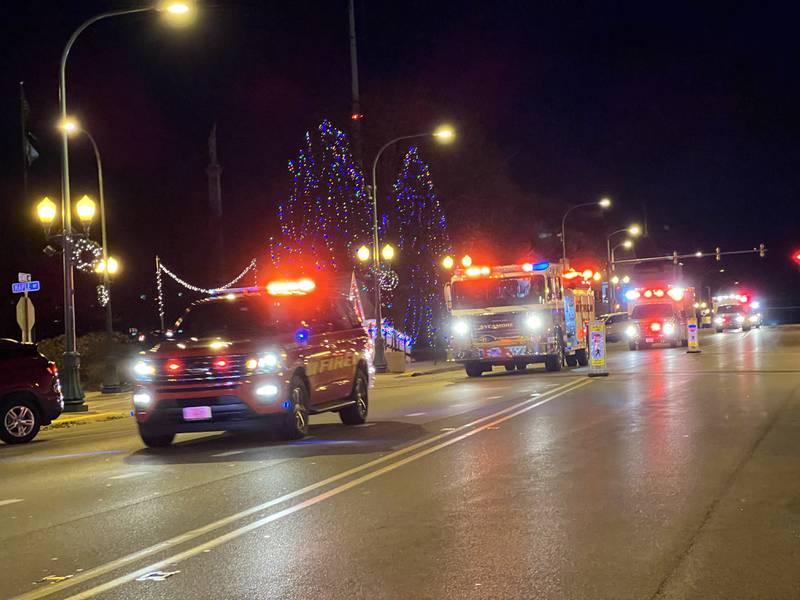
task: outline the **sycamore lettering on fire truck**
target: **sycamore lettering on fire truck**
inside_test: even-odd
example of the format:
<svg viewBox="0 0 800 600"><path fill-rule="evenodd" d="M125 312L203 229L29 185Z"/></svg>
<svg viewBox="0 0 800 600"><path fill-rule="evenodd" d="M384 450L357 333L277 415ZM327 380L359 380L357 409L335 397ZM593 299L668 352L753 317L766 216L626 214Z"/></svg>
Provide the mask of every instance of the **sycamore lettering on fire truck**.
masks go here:
<svg viewBox="0 0 800 600"><path fill-rule="evenodd" d="M564 362L569 366L588 365L587 342L587 326L594 318L594 294L590 285L586 288L585 279L573 280L571 274L564 274L560 265L541 262L499 266L469 266L463 269L458 268L445 288L445 299L452 318L452 334L448 359L464 364L467 376L476 377L498 365L504 366L507 370L522 369L533 363L543 363L548 371L560 370Z"/></svg>
<svg viewBox="0 0 800 600"><path fill-rule="evenodd" d="M656 344L667 344L673 347L680 345L684 346L688 345L688 319L694 317L695 292L693 288L669 284L656 284L647 287L627 291L626 296L630 316L628 325L625 331L630 350L636 350Z"/></svg>
<svg viewBox="0 0 800 600"><path fill-rule="evenodd" d="M149 446L170 445L176 433L276 427L286 438L297 438L307 434L309 414L335 410L348 426L365 422L368 409L368 390L372 373L372 342L363 324L356 284L348 290L336 285L321 289L310 279L274 282L265 287L230 290L192 304L177 322L165 340L139 358L134 367L137 380L133 398L136 418L142 439Z"/></svg>

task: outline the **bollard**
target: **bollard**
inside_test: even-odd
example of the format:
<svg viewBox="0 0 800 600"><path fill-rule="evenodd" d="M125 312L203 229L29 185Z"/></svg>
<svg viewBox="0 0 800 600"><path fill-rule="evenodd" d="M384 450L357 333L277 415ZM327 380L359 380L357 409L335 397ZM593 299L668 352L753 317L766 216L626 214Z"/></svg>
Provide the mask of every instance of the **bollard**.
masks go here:
<svg viewBox="0 0 800 600"><path fill-rule="evenodd" d="M606 362L606 338L605 323L600 320L595 320L590 323L588 345L587 349L589 353L589 377L597 377L608 376L609 374Z"/></svg>
<svg viewBox="0 0 800 600"><path fill-rule="evenodd" d="M698 329L697 318L692 318L687 321L687 347L688 345L687 353L702 353L699 348Z"/></svg>

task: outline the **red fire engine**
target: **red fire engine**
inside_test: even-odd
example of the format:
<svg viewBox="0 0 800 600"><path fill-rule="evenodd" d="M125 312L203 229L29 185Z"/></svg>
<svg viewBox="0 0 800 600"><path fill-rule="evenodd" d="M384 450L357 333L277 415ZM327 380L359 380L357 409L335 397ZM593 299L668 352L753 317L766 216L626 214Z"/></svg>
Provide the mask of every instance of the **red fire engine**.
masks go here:
<svg viewBox="0 0 800 600"><path fill-rule="evenodd" d="M626 296L630 318L630 323L626 329L626 335L631 351L657 344L668 344L673 347L680 345L686 346L688 342L687 322L694 314L695 290L690 287L667 285L657 285L627 291Z"/></svg>

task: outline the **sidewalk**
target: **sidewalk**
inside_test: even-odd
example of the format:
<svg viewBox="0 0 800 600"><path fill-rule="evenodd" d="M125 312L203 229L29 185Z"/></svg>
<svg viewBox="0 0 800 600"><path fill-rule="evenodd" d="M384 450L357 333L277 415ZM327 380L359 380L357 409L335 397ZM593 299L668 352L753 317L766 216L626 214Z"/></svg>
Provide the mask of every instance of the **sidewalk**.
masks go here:
<svg viewBox="0 0 800 600"><path fill-rule="evenodd" d="M430 361L407 362L405 373L381 373L376 376L382 379L392 379L430 375L461 370L464 366L457 363L442 361Z"/></svg>
<svg viewBox="0 0 800 600"><path fill-rule="evenodd" d="M85 393L85 402L89 410L85 412L65 413L42 430L63 428L78 425L130 417L132 406L131 392L124 392L112 394L103 394L98 391L91 391Z"/></svg>

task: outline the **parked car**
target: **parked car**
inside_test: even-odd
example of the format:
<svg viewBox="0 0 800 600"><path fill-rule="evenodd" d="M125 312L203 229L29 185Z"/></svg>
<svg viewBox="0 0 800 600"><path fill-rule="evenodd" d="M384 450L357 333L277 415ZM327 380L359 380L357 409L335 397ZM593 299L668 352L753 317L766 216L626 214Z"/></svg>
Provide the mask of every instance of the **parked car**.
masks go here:
<svg viewBox="0 0 800 600"><path fill-rule="evenodd" d="M56 365L41 354L35 344L26 344L8 339L0 339L0 439L9 444L30 442L38 434L40 427L48 424L59 416L63 409L63 400Z"/></svg>
<svg viewBox="0 0 800 600"><path fill-rule="evenodd" d="M605 324L606 328L606 339L610 342L615 342L623 340L625 336L625 330L629 320L629 316L627 312L618 312L604 315L601 318Z"/></svg>

